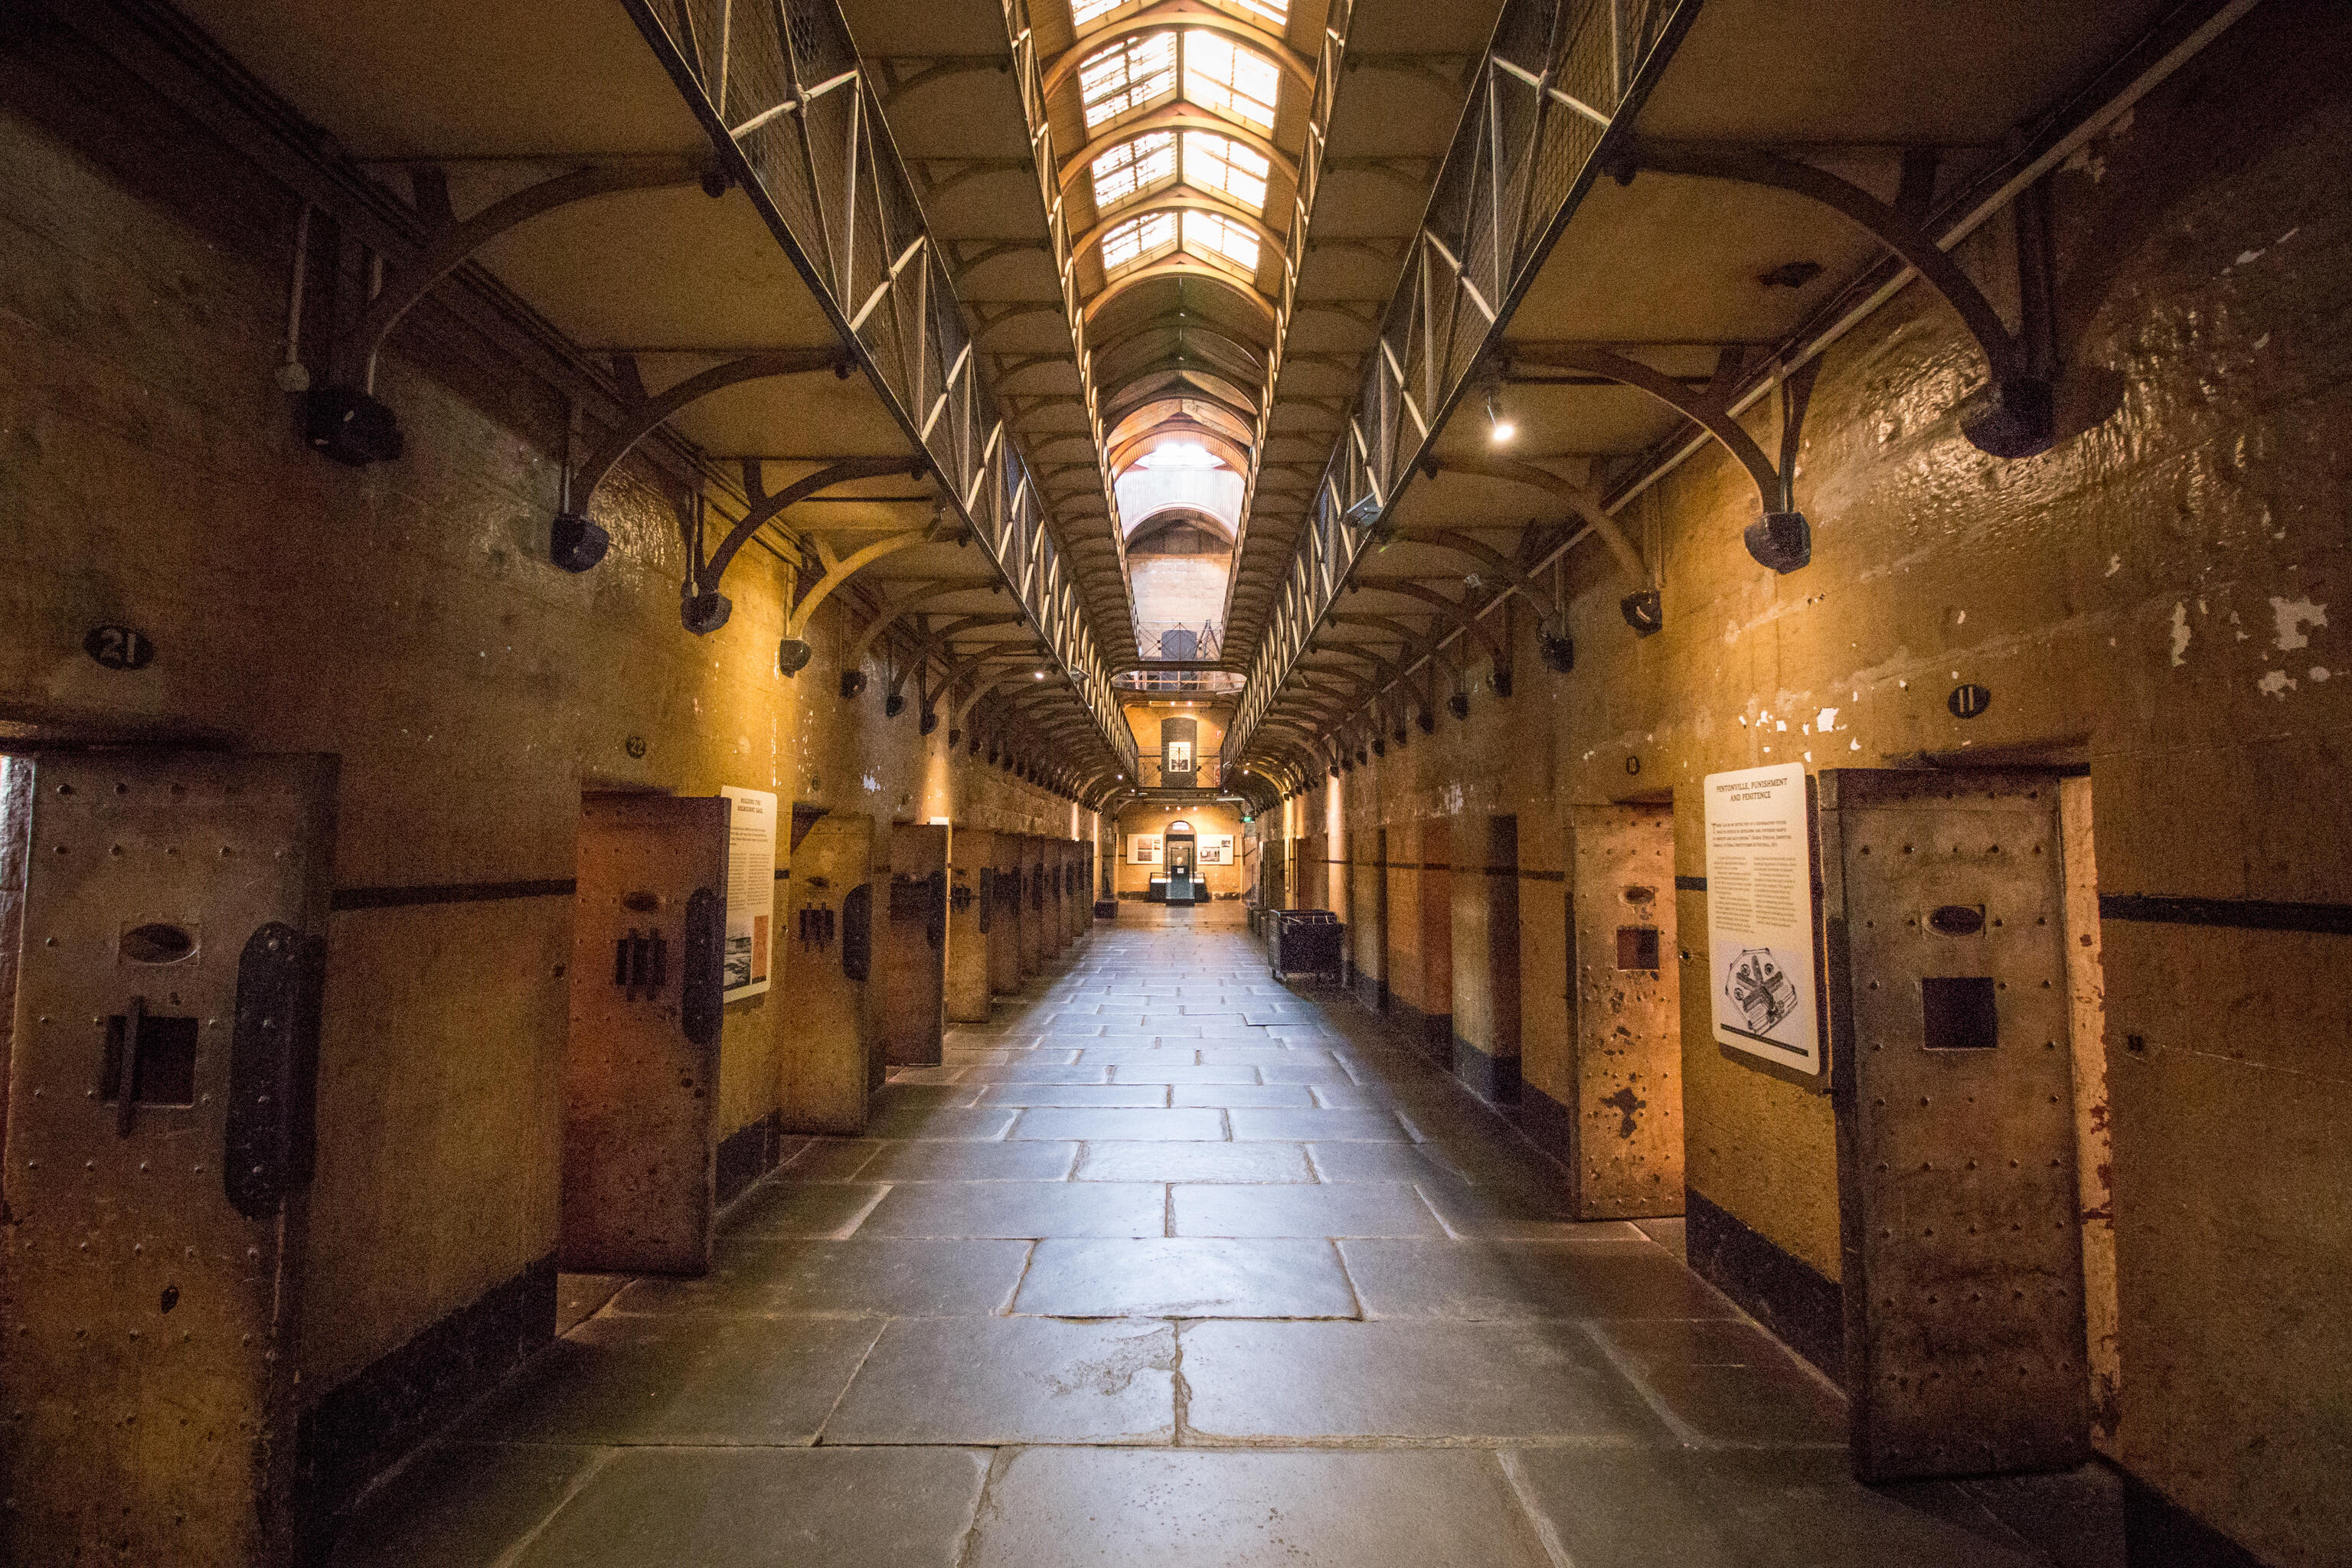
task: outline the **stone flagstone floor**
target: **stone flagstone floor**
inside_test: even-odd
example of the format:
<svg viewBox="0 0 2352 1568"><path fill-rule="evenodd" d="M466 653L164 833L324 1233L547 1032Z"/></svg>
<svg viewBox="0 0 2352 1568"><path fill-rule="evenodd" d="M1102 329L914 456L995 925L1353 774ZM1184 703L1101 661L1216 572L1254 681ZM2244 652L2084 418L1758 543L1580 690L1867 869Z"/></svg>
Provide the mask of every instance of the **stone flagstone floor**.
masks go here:
<svg viewBox="0 0 2352 1568"><path fill-rule="evenodd" d="M1558 1168L1349 1000L1276 984L1231 903L1177 912L1127 904L981 1027L955 1028L942 1067L897 1072L864 1139L813 1141L731 1208L708 1278L566 1282L569 1333L363 1508L335 1558L343 1568L769 1564L780 1568L1030 1568L1397 1564L1403 1568L2108 1564L2104 1492L2085 1479L1867 1489L1847 1478L1841 1396L1679 1261L1677 1224L1576 1224L1558 1211Z"/></svg>

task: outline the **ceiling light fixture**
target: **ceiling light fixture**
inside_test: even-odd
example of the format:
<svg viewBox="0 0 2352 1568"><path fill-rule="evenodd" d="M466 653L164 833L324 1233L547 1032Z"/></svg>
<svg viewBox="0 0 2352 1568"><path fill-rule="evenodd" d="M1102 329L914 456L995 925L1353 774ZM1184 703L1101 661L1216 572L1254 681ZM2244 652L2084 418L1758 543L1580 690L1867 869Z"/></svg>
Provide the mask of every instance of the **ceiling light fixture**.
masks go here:
<svg viewBox="0 0 2352 1568"><path fill-rule="evenodd" d="M1490 440L1496 446L1507 445L1517 436L1517 425L1499 405L1498 392L1491 387L1486 395L1486 411L1490 428Z"/></svg>

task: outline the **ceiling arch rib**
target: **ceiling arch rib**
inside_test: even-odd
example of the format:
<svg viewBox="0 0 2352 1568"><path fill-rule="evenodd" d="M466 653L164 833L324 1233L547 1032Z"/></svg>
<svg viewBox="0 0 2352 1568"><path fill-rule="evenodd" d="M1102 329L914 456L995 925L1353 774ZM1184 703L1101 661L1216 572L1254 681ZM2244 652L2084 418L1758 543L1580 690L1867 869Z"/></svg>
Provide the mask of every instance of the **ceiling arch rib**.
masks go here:
<svg viewBox="0 0 2352 1568"><path fill-rule="evenodd" d="M1086 409L1109 508L1110 537L1143 646L1157 645L1148 623L1183 618L1154 613L1125 549L1139 523L1181 499L1243 535L1268 428L1268 392L1279 370L1352 0L1007 0L1006 16ZM1228 584L1234 554L1228 550L1214 568ZM1226 595L1203 617L1221 616Z"/></svg>

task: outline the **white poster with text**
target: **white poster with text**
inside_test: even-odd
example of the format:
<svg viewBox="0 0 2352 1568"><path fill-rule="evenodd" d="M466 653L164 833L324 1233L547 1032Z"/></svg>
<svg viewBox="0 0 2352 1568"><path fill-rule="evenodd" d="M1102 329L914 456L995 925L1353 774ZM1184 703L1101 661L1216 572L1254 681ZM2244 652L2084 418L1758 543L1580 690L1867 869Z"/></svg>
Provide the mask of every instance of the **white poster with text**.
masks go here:
<svg viewBox="0 0 2352 1568"><path fill-rule="evenodd" d="M1708 775L1704 782L1710 985L1714 1035L1720 1044L1802 1075L1819 1075L1822 1058L1816 1003L1816 950L1807 776L1801 765L1792 764Z"/></svg>
<svg viewBox="0 0 2352 1568"><path fill-rule="evenodd" d="M1163 836L1136 833L1129 836L1130 855L1129 863L1134 865L1155 866L1162 863Z"/></svg>
<svg viewBox="0 0 2352 1568"><path fill-rule="evenodd" d="M777 796L774 793L722 785L719 794L731 802L723 997L728 1003L769 990L777 842Z"/></svg>

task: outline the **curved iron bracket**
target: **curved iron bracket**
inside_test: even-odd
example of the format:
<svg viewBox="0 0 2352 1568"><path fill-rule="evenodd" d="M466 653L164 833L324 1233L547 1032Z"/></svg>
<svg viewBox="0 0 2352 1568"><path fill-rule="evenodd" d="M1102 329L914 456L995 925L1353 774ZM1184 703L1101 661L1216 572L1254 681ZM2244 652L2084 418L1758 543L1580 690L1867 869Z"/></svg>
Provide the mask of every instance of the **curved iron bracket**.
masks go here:
<svg viewBox="0 0 2352 1568"><path fill-rule="evenodd" d="M1432 605L1458 626L1467 636L1475 637L1486 646L1495 668L1507 672L1511 661L1503 643L1480 617L1471 613L1465 605L1453 600L1435 590L1417 582L1387 578L1349 583L1350 591L1367 590L1399 594ZM1433 544L1444 543L1435 539L1423 539L1416 535L1412 542ZM1428 639L1433 647L1440 639L1434 633Z"/></svg>
<svg viewBox="0 0 2352 1568"><path fill-rule="evenodd" d="M1875 237L1940 294L1960 318L1987 359L1992 387L1987 405L1962 419L1962 431L1972 444L1991 456L2012 459L2039 455L2054 444L2055 426L2052 384L2039 374L2025 342L2008 330L1990 300L1911 213L1926 205L1933 177L1932 153L1921 149L1906 155L1904 183L1908 199L1891 205L1836 174L1795 159L1757 148L1627 140L1612 153L1607 173L1624 184L1643 171L1760 185L1799 195L1837 212Z"/></svg>
<svg viewBox="0 0 2352 1568"><path fill-rule="evenodd" d="M551 528L550 554L555 564L577 574L600 563L609 544L609 533L588 516L594 495L615 467L664 421L705 396L750 381L830 369L845 377L852 366L836 350L783 350L742 356L689 376L656 395L639 398L627 408L621 422L582 464L566 467L562 500ZM746 464L747 493L758 497L757 465ZM634 362L624 357L620 363L635 384Z"/></svg>
<svg viewBox="0 0 2352 1568"><path fill-rule="evenodd" d="M1654 570L1645 563L1639 549L1602 504L1601 496L1588 487L1528 462L1504 458L1451 457L1428 459L1423 466L1432 477L1445 471L1507 480L1546 491L1565 500L1579 519L1591 528L1641 588L1654 589L1658 585Z"/></svg>
<svg viewBox="0 0 2352 1568"><path fill-rule="evenodd" d="M895 624L929 601L954 593L987 590L992 593L1002 593L1002 580L950 580L929 583L882 605L877 614L861 631L843 662L840 693L844 700L853 699L864 690L867 683L861 666L877 640Z"/></svg>
<svg viewBox="0 0 2352 1568"><path fill-rule="evenodd" d="M698 184L714 196L725 194L728 181L709 164L675 157L589 165L567 171L499 199L469 219L446 224L413 256L388 270L377 290L348 329L337 334L331 346L325 384L308 393L305 404L305 439L314 450L352 467L399 458L404 445L395 414L372 395L375 357L394 326L436 286L488 243L535 218L577 203L616 194Z"/></svg>
<svg viewBox="0 0 2352 1568"><path fill-rule="evenodd" d="M909 673L926 668L933 648L946 645L953 637L972 629L1021 624L1024 617L1016 614L999 613L969 616L935 626L930 625L927 616L918 616L919 631L917 648L905 668L898 671L889 681L885 702L885 716L894 717L904 709L903 688ZM918 693L925 696L923 709L929 710L929 693Z"/></svg>
<svg viewBox="0 0 2352 1568"><path fill-rule="evenodd" d="M706 560L701 542L703 510L699 496L682 528L689 569L681 588L682 619L688 630L702 636L727 624L732 603L718 590L727 568L756 532L789 507L834 484L903 472L920 479L929 467L919 458L846 458L803 477L772 494L765 492L758 461L744 463L745 488L752 504ZM930 537L928 530L890 535L839 561L821 541L815 546L824 573L814 587L796 600L787 617L786 642L797 641L815 606L847 577L875 559Z"/></svg>
<svg viewBox="0 0 2352 1568"><path fill-rule="evenodd" d="M1651 366L1605 348L1582 343L1515 346L1514 361L1582 371L1644 393L1693 421L1725 447L1748 474L1758 491L1763 515L1745 531L1748 549L1759 563L1780 574L1799 569L1810 561L1810 527L1793 500L1794 469L1803 415L1819 362L1810 360L1784 378L1781 452L1776 463L1730 413L1731 393L1741 360L1740 349L1725 349L1717 374L1706 388L1696 391Z"/></svg>

